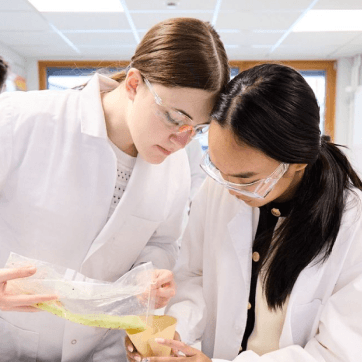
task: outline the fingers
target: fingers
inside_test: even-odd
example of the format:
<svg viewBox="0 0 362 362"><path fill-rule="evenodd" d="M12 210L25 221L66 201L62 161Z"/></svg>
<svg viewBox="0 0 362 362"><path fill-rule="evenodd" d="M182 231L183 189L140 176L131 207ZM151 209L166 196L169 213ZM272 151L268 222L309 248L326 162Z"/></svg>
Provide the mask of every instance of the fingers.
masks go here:
<svg viewBox="0 0 362 362"><path fill-rule="evenodd" d="M10 310L12 311L21 312L28 312L32 313L36 312L40 312L41 310L37 308L29 306L25 306L21 307L14 307Z"/></svg>
<svg viewBox="0 0 362 362"><path fill-rule="evenodd" d="M0 310L5 311L14 311L33 312L39 310L33 306L35 304L59 299L56 295L18 295L11 293L7 293L6 289L7 285L7 281L3 281L0 285ZM8 280L12 279L16 276L24 276L24 271L20 269L10 269L5 271L4 273L4 269L0 269L1 276L8 279ZM35 268L29 269L25 271L28 276L35 273L36 269Z"/></svg>
<svg viewBox="0 0 362 362"><path fill-rule="evenodd" d="M163 287L165 284L165 286L169 283L174 284L174 279L173 274L170 270L162 269L158 269L154 271L154 278L152 288L155 289Z"/></svg>
<svg viewBox="0 0 362 362"><path fill-rule="evenodd" d="M176 284L173 278L173 274L171 271L164 269L158 269L153 272L153 282L151 286L151 290L149 290L138 297L139 301L143 302L147 302L149 297L149 292L151 292L151 299L154 300L154 308L158 309L166 306L172 297L174 297L176 293Z"/></svg>
<svg viewBox="0 0 362 362"><path fill-rule="evenodd" d="M157 309L163 308L163 307L167 306L168 302L170 301L171 297L169 298L160 298L156 297L155 300L154 308Z"/></svg>
<svg viewBox="0 0 362 362"><path fill-rule="evenodd" d="M191 357L195 355L200 351L196 349L195 349L180 341L166 339L160 338L156 338L155 341L160 344L166 346L170 347L173 349L180 351L185 354L186 357Z"/></svg>
<svg viewBox="0 0 362 362"><path fill-rule="evenodd" d="M133 362L140 362L142 359L141 355L138 352L131 341L127 335L125 338L125 344L127 355L128 361Z"/></svg>
<svg viewBox="0 0 362 362"><path fill-rule="evenodd" d="M6 282L6 281L14 279L23 278L28 277L36 273L36 269L37 268L29 266L31 267L16 268L8 269L0 269L0 283Z"/></svg>
<svg viewBox="0 0 362 362"><path fill-rule="evenodd" d="M168 270L156 270L154 273L154 283L152 286L152 291L155 302L155 308L161 308L167 305L170 299L175 296L176 292L176 284L173 278L173 273Z"/></svg>
<svg viewBox="0 0 362 362"><path fill-rule="evenodd" d="M31 306L38 303L41 303L58 299L59 298L55 295L6 295L1 298L1 300L15 307L22 306Z"/></svg>
<svg viewBox="0 0 362 362"><path fill-rule="evenodd" d="M53 300L57 300L57 296L53 295L8 295L0 295L0 310L5 311L15 311L20 309L23 311L38 311L38 309L32 306L38 303L41 303Z"/></svg>
<svg viewBox="0 0 362 362"><path fill-rule="evenodd" d="M179 355L179 350L175 348L171 348L171 351L173 356L178 357ZM174 340L179 341L181 341L181 338L178 332L176 331L175 330L174 339Z"/></svg>
<svg viewBox="0 0 362 362"><path fill-rule="evenodd" d="M155 294L157 298L161 298L170 299L175 296L176 292L176 286L174 285L169 285L171 286L162 287L155 290Z"/></svg>

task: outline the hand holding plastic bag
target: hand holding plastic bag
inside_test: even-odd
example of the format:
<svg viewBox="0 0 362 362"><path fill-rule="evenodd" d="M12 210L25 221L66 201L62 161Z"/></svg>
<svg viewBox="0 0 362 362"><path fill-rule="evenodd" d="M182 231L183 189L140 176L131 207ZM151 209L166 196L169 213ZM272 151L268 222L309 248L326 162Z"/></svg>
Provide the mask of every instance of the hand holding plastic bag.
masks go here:
<svg viewBox="0 0 362 362"><path fill-rule="evenodd" d="M176 293L176 285L173 274L170 270L162 269L157 269L153 271L152 275L151 294L154 301L154 308L156 309L161 308L166 306L170 300Z"/></svg>
<svg viewBox="0 0 362 362"><path fill-rule="evenodd" d="M73 270L11 253L5 267L10 269L31 266L35 266L37 270L35 274L23 279L13 279L8 281L7 288L10 293L28 295L21 297L29 298L29 295L58 295L58 301L39 303L37 307L74 322L96 327L119 329L146 330L148 316L154 308L154 302L152 296L153 268L151 263L143 264L131 270L116 281L112 283L91 279Z"/></svg>
<svg viewBox="0 0 362 362"><path fill-rule="evenodd" d="M8 291L7 285L9 281L21 278L25 278L33 275L36 271L36 267L21 267L23 268L0 269L0 310L5 311L30 312L35 312L40 310L38 309L31 305L58 299L57 295L21 295L17 293Z"/></svg>

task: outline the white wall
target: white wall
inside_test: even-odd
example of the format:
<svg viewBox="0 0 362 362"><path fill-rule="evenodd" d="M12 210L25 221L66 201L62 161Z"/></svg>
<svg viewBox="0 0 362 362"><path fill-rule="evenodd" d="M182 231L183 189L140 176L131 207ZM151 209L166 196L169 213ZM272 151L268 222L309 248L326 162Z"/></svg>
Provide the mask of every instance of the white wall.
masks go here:
<svg viewBox="0 0 362 362"><path fill-rule="evenodd" d="M336 112L335 139L336 143L348 146L349 150L346 152L355 168L362 174L362 88L362 76L361 55L357 55L353 57L339 59L337 63L337 78L336 101Z"/></svg>
<svg viewBox="0 0 362 362"><path fill-rule="evenodd" d="M34 58L27 58L26 61L26 72L27 86L28 90L39 90L39 80L38 63L38 59Z"/></svg>

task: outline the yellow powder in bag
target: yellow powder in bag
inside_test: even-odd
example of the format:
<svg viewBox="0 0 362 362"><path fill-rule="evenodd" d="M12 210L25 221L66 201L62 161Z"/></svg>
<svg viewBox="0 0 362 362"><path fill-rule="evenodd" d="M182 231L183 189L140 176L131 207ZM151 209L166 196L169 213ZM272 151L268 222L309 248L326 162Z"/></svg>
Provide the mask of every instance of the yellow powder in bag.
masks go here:
<svg viewBox="0 0 362 362"><path fill-rule="evenodd" d="M53 302L49 303L39 303L35 305L35 307L55 315L73 322L93 327L97 327L111 329L119 329L130 330L134 331L141 332L147 329L147 326L145 322L141 317L133 315L123 316L118 316L102 314L78 314L72 313L64 308L64 306L59 302Z"/></svg>

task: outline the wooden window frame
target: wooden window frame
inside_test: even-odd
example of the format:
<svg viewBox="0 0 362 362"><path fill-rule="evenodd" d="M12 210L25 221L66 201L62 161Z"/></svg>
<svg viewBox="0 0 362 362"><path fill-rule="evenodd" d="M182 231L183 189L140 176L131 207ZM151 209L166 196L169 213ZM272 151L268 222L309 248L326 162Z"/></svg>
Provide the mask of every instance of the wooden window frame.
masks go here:
<svg viewBox="0 0 362 362"><path fill-rule="evenodd" d="M71 68L75 69L80 68L94 68L95 70L99 68L123 68L128 66L130 62L128 61L80 61L74 60L76 61L38 61L39 81L39 89L43 90L47 89L47 68L54 68L52 67L61 68Z"/></svg>
<svg viewBox="0 0 362 362"><path fill-rule="evenodd" d="M326 88L325 121L325 132L334 140L335 124L335 108L336 86L336 61L230 61L230 66L239 68L240 72L258 64L267 63L278 63L290 66L300 71L317 70L322 70L326 72ZM39 79L39 89L44 90L47 86L47 67L72 68L109 68L126 67L129 63L129 61L79 61L76 60L72 61L38 61Z"/></svg>

